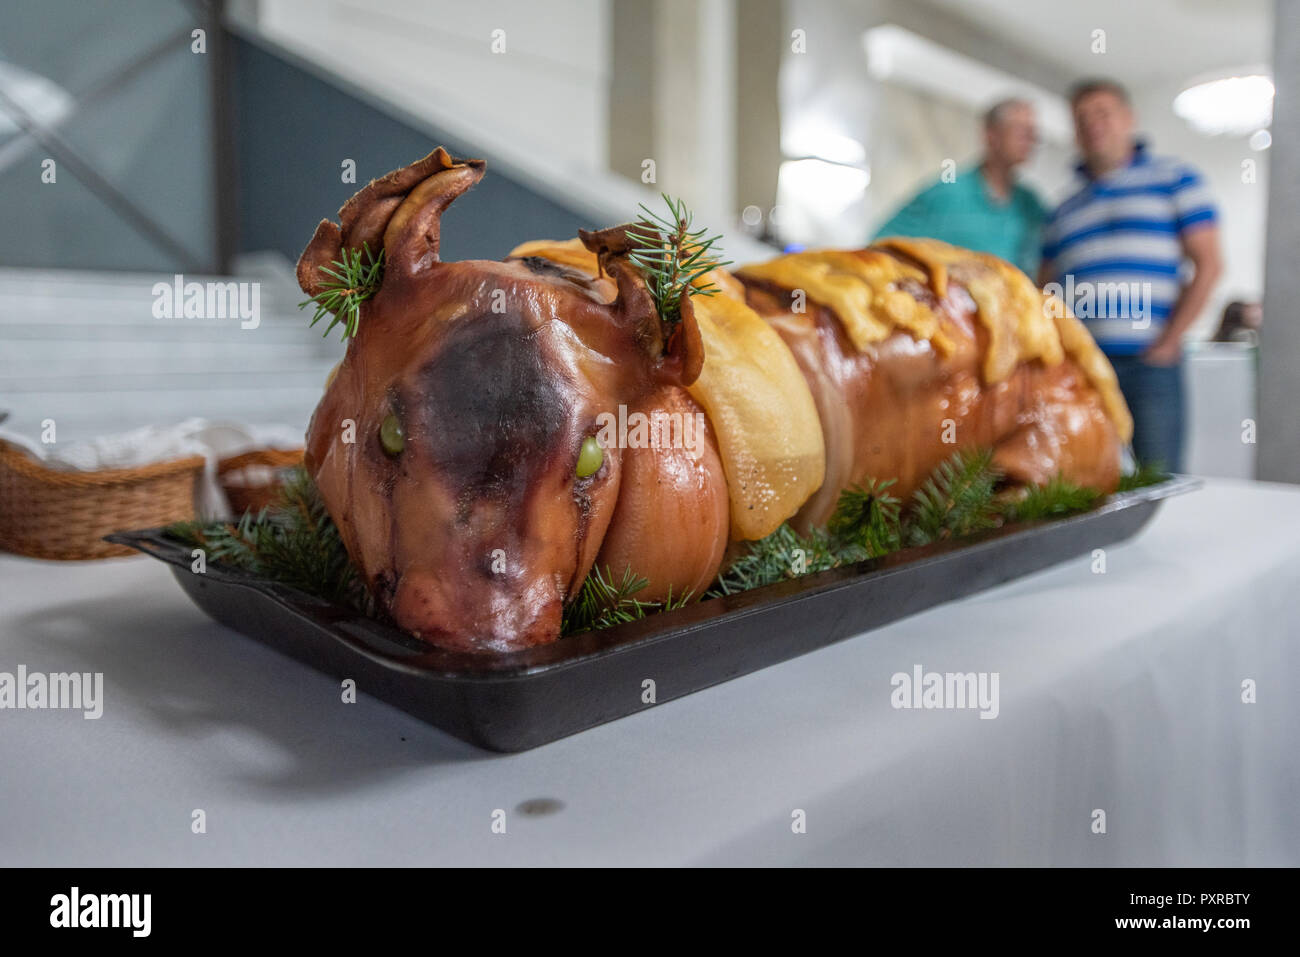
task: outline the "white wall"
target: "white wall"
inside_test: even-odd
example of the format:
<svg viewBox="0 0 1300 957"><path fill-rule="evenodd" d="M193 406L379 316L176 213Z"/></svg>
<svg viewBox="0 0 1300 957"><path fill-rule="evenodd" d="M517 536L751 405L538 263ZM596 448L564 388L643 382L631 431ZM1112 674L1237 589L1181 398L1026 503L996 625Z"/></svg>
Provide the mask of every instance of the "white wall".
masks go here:
<svg viewBox="0 0 1300 957"><path fill-rule="evenodd" d="M609 171L609 113L612 0L478 0L471 4L442 0L262 0L255 5L238 4L231 9L236 28L257 34L411 120L422 121L473 148L525 186L585 215L594 226L632 219L641 203L656 206L661 185L648 186ZM730 220L731 168L724 153L732 144L723 82L731 66L717 51L729 41L731 0L670 0L666 22L682 33L670 62L673 69L691 69L682 82L655 92L675 95L675 113L654 118L656 129L673 130L673 118L681 120L681 138L673 155L689 175L672 188L686 199L702 221L723 234L723 246L738 262L761 258L767 250L736 229ZM496 30L504 31L505 53L491 52ZM709 89L723 100L719 110L697 92Z"/></svg>
<svg viewBox="0 0 1300 957"><path fill-rule="evenodd" d="M539 151L567 171L605 168L607 156L606 109L609 65L607 0L550 0L532 3L518 0L476 0L472 4L421 0L260 0L257 26L270 37L337 69L346 76L364 75L370 88L398 91L398 103L418 109L421 100L440 114L455 114L493 135ZM493 33L504 30L505 53L492 53Z"/></svg>

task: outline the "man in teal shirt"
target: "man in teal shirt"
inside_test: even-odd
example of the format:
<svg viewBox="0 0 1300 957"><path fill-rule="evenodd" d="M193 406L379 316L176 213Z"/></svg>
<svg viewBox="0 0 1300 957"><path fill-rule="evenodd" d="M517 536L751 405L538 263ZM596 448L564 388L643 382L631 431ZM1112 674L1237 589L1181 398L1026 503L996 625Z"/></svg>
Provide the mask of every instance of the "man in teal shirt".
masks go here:
<svg viewBox="0 0 1300 957"><path fill-rule="evenodd" d="M958 171L952 182L943 179L920 192L880 228L876 238L891 236L930 237L997 256L1013 263L1031 277L1036 276L1041 248L1041 232L1048 212L1034 192L1015 180L1015 169L1030 158L1038 140L1033 108L1027 101L1003 100L988 110L983 118L986 148L983 160L974 166Z"/></svg>

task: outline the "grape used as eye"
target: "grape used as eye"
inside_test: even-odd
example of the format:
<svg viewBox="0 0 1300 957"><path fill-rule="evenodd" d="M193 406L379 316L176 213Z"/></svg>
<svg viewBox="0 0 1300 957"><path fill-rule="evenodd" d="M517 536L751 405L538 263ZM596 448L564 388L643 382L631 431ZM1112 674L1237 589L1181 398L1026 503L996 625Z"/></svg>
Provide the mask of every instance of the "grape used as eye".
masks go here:
<svg viewBox="0 0 1300 957"><path fill-rule="evenodd" d="M585 478L597 472L603 464L603 450L594 436L587 436L582 442L576 468L576 474L578 478Z"/></svg>
<svg viewBox="0 0 1300 957"><path fill-rule="evenodd" d="M395 456L403 452L405 441L404 434L400 420L395 414L390 413L383 419L380 429L380 441L385 452L391 456Z"/></svg>

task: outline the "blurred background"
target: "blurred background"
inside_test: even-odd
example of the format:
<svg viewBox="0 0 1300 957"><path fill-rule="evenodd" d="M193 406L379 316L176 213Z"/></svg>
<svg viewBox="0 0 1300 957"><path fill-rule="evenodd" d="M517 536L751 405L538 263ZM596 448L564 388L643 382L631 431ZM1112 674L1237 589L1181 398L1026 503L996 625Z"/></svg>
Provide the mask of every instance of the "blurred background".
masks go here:
<svg viewBox="0 0 1300 957"><path fill-rule="evenodd" d="M661 190L687 199L701 221L726 234L727 256L741 263L800 246L865 245L897 208L951 164L969 164L983 149L982 113L1001 97L1018 96L1034 105L1040 143L1021 174L1050 207L1078 187L1068 89L1084 75L1112 77L1131 90L1140 128L1156 152L1174 154L1201 169L1219 208L1225 270L1189 344L1190 428L1187 472L1300 481L1300 453L1291 412L1300 392L1300 347L1292 317L1300 139L1284 79L1297 77L1297 12L1291 0L1160 0L1041 4L1025 0L487 0L470 4L418 0L6 1L0 9L0 331L0 404L8 428L36 435L46 419L58 420L61 442L194 415L303 427L342 345L307 330L291 268L317 223L367 181L445 144L456 155L486 158L489 174L444 220L445 257L502 257L519 242L628 220ZM179 273L187 280L226 275L260 283L260 324L249 329L230 319L158 318L152 288ZM1227 305L1264 306L1261 331L1212 344ZM1242 440L1247 419L1269 441Z"/></svg>

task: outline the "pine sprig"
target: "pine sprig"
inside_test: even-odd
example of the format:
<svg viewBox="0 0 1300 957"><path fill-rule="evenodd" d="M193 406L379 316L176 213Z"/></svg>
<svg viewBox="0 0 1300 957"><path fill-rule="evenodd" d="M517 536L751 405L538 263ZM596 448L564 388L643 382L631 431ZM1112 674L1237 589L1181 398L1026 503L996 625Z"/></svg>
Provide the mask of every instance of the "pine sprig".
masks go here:
<svg viewBox="0 0 1300 957"><path fill-rule="evenodd" d="M634 574L630 568L625 568L622 578L616 580L607 566L603 571L597 566L592 568L576 596L565 609L562 622L561 634L565 636L581 632L601 629L644 618L650 613L683 607L690 599L690 592L674 597L670 589L666 600L662 602L643 601L633 597L647 586L648 580Z"/></svg>
<svg viewBox="0 0 1300 957"><path fill-rule="evenodd" d="M374 606L347 554L340 535L306 470L297 469L285 480L277 502L255 514L247 511L236 523L187 522L174 524L165 530L169 536L205 550L207 560L234 567L329 600L347 604L366 614L373 614Z"/></svg>
<svg viewBox="0 0 1300 957"><path fill-rule="evenodd" d="M328 277L321 292L299 304L300 309L315 304L315 310L310 325L314 327L326 315L331 319L322 336L327 336L336 325L343 324L342 339L355 338L359 324L361 304L372 297L378 290L383 274L385 251L381 249L377 255L372 253L367 243L363 243L362 249L343 249L343 259L333 261L332 267L321 266L319 271Z"/></svg>
<svg viewBox="0 0 1300 957"><path fill-rule="evenodd" d="M1161 483L1169 479L1170 475L1158 465L1138 464L1133 472L1121 475L1119 482L1118 491L1123 492Z"/></svg>
<svg viewBox="0 0 1300 957"><path fill-rule="evenodd" d="M1008 523L1054 518L1085 511L1093 507L1101 496L1095 489L1077 485L1057 475L1044 486L1031 485L1025 488L1021 496L1007 502L1003 507L1003 519Z"/></svg>
<svg viewBox="0 0 1300 957"><path fill-rule="evenodd" d="M826 530L814 529L807 535L800 535L787 523L783 523L777 530L762 539L748 543L747 550L719 578L710 596L727 595L829 569L847 561L863 559L869 557L863 551L853 552L851 546L837 547Z"/></svg>
<svg viewBox="0 0 1300 957"><path fill-rule="evenodd" d="M899 549L902 541L901 512L901 500L887 491L897 481L893 479L882 481L871 479L861 484L842 490L835 510L828 523L828 529L839 542L858 546L870 557L878 557Z"/></svg>
<svg viewBox="0 0 1300 957"><path fill-rule="evenodd" d="M992 464L992 449L981 449L957 453L939 465L930 478L915 491L909 514L907 541L909 545L920 545L943 539L965 536L1000 524L994 493L1001 476Z"/></svg>
<svg viewBox="0 0 1300 957"><path fill-rule="evenodd" d="M626 231L635 244L628 254L628 259L638 267L645 278L661 319L669 324L679 321L682 297L690 295L712 296L719 290L713 283L699 281L712 270L732 263L720 259L714 248L721 235L708 236L705 228L692 229L693 215L683 201L661 194L668 210L666 215L654 212L641 203L642 216Z"/></svg>
<svg viewBox="0 0 1300 957"><path fill-rule="evenodd" d="M764 539L747 543L744 554L720 576L709 597L727 595L838 566L885 556L906 547L957 538L1012 522L1060 516L1086 510L1095 504L1100 494L1057 478L1040 488L1029 488L1023 498L1000 502L994 492L1002 476L992 464L992 449L959 452L938 466L906 506L888 491L896 482L871 479L843 491L825 530L813 528L807 535L799 535L786 523Z"/></svg>

